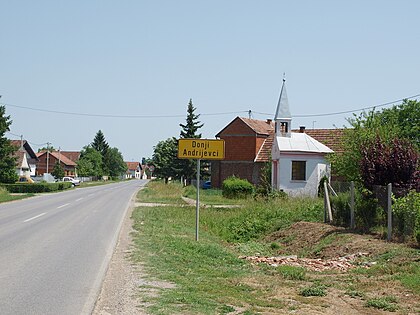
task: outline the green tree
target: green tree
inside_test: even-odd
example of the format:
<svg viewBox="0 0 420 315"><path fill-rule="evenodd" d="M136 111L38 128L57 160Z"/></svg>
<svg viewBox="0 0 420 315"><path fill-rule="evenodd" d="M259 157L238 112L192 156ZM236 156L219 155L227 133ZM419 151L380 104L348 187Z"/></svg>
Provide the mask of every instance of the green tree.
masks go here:
<svg viewBox="0 0 420 315"><path fill-rule="evenodd" d="M196 109L193 105L192 100L191 98L187 107L187 111L186 124L179 124L182 129L181 130L180 134L181 138L201 138L201 133L197 135L197 131L205 124L201 124L198 120L198 119L200 115L194 113Z"/></svg>
<svg viewBox="0 0 420 315"><path fill-rule="evenodd" d="M103 174L103 159L101 153L93 148L89 145L85 146L81 152L80 158L77 163L77 171L80 176L85 177L93 176L94 177L101 177Z"/></svg>
<svg viewBox="0 0 420 315"><path fill-rule="evenodd" d="M393 125L399 138L406 139L410 141L416 147L419 152L420 148L420 102L416 100L404 100L402 104L395 106L391 108L385 109L381 112L377 114L381 124L386 126Z"/></svg>
<svg viewBox="0 0 420 315"><path fill-rule="evenodd" d="M198 121L200 115L195 113L196 109L193 105L191 98L187 107L187 115L185 124L179 124L181 128L180 138L201 138L201 133L197 133L199 129L203 127L203 124ZM193 159L184 159L175 161L179 166L178 168L182 169L181 175L183 175L187 181L187 183L190 183L192 179L196 177L197 161ZM201 163L201 168L200 173L205 176L203 170L208 169L208 163Z"/></svg>
<svg viewBox="0 0 420 315"><path fill-rule="evenodd" d="M339 154L334 154L329 157L332 164L332 169L340 176L350 181L363 182L360 166L362 158L362 153L365 148L374 144L376 138L379 137L383 143L390 144L395 138L406 139L419 148L418 144L420 140L420 120L419 116L420 108L420 103L416 101L404 101L402 104L379 112L374 110L367 112L363 112L348 119L351 128L345 128L342 144L343 146L343 152Z"/></svg>
<svg viewBox="0 0 420 315"><path fill-rule="evenodd" d="M17 148L12 145L10 140L5 137L5 133L10 130L10 126L12 123L9 116L5 116L5 106L0 106L0 182L5 183L13 183L17 181L18 177L16 171L16 159L14 155L17 149Z"/></svg>
<svg viewBox="0 0 420 315"><path fill-rule="evenodd" d="M91 142L91 147L100 152L103 157L105 157L106 154L109 149L109 145L105 139L105 137L102 131L100 129L96 134L92 143Z"/></svg>
<svg viewBox="0 0 420 315"><path fill-rule="evenodd" d="M111 161L109 161L108 151L110 150L109 144L108 144L102 131L100 129L96 134L93 141L90 145L90 146L101 154L102 158L102 174L105 175L110 175L110 165Z"/></svg>
<svg viewBox="0 0 420 315"><path fill-rule="evenodd" d="M180 171L178 167L178 163L179 159L177 158L178 144L176 138L172 137L165 140L161 141L154 147L154 151L151 164L155 166L154 173L156 177L164 179L167 184L169 177L175 178L179 178Z"/></svg>
<svg viewBox="0 0 420 315"><path fill-rule="evenodd" d="M51 174L57 179L64 177L65 173L64 168L60 165L61 164L57 161L54 166L53 170Z"/></svg>
<svg viewBox="0 0 420 315"><path fill-rule="evenodd" d="M123 175L127 170L127 166L123 159L122 155L117 148L113 147L115 148L109 148L105 156L106 170L107 168L108 174L112 177L118 177Z"/></svg>

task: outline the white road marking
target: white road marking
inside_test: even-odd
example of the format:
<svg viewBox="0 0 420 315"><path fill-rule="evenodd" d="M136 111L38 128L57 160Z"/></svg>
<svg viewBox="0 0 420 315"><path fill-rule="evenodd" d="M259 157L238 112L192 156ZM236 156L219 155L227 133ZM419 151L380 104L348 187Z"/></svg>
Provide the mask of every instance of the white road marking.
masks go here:
<svg viewBox="0 0 420 315"><path fill-rule="evenodd" d="M69 203L62 205L56 208L59 209L65 207L71 204Z"/></svg>
<svg viewBox="0 0 420 315"><path fill-rule="evenodd" d="M47 213L42 213L38 215L28 219L22 222L26 222L25 223L40 217L46 214Z"/></svg>
<svg viewBox="0 0 420 315"><path fill-rule="evenodd" d="M77 202L85 198L82 198L84 197L80 198L74 201L76 201Z"/></svg>

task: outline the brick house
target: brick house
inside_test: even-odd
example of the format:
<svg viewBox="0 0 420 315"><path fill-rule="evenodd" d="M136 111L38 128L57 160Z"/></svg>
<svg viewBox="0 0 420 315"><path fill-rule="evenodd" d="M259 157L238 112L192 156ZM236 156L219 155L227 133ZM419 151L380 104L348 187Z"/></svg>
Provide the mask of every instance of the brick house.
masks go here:
<svg viewBox="0 0 420 315"><path fill-rule="evenodd" d="M65 156L69 159L77 164L77 163L80 158L81 152L79 151L62 151L61 149L60 153Z"/></svg>
<svg viewBox="0 0 420 315"><path fill-rule="evenodd" d="M55 151L51 152L43 151L36 154L39 160L37 167L37 176L41 176L45 173L50 173L53 171L56 161L60 163L64 170L65 176L76 177L76 169L77 163L70 159L60 151ZM47 160L48 162L48 168L47 165Z"/></svg>
<svg viewBox="0 0 420 315"><path fill-rule="evenodd" d="M212 161L211 166L211 177L212 187L220 188L223 180L232 175L246 179L255 185L260 182L261 170L265 163L271 162L270 156L274 138L274 122L240 117L237 117L215 136L225 141L225 159L221 161ZM333 150L334 152L339 153L343 151L342 140L344 129L307 129L303 126L298 129L292 130L292 133L305 133ZM331 178L335 178L333 169Z"/></svg>
<svg viewBox="0 0 420 315"><path fill-rule="evenodd" d="M225 141L225 160L211 161L211 179L212 187L220 188L224 180L230 176L234 175L240 178L247 180L255 185L260 184L261 171L267 162L271 162L270 155L274 131L274 123L270 120L264 121L240 117L237 117L215 136Z"/></svg>

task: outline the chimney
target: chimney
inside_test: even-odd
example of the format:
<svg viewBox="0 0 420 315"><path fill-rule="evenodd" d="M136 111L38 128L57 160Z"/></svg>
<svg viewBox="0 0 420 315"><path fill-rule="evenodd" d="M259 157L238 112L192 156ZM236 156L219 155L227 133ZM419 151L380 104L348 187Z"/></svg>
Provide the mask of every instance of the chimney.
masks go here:
<svg viewBox="0 0 420 315"><path fill-rule="evenodd" d="M266 123L270 125L272 121L272 119L268 119L267 118Z"/></svg>
<svg viewBox="0 0 420 315"><path fill-rule="evenodd" d="M305 128L307 127L303 126L300 126L299 132L301 133L305 133Z"/></svg>

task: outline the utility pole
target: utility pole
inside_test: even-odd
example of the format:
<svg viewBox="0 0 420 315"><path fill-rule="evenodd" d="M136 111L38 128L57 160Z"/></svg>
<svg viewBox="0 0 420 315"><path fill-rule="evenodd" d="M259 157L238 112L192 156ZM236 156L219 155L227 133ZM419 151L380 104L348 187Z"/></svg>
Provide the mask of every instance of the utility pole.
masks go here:
<svg viewBox="0 0 420 315"><path fill-rule="evenodd" d="M48 141L47 143L47 159L46 157L47 162L46 169L46 173L49 173L49 147L50 143Z"/></svg>

